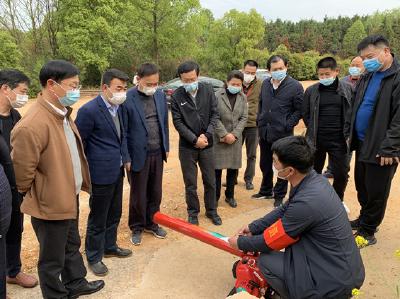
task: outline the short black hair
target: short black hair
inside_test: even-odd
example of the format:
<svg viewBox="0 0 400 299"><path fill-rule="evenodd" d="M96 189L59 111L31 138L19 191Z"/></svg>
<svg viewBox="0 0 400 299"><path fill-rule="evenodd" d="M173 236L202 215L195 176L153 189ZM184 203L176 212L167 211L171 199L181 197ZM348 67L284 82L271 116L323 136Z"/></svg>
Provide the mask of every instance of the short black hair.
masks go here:
<svg viewBox="0 0 400 299"><path fill-rule="evenodd" d="M317 70L323 68L328 68L332 70L336 70L338 66L336 61L335 58L331 57L326 57L319 60L319 62L317 64Z"/></svg>
<svg viewBox="0 0 400 299"><path fill-rule="evenodd" d="M41 69L39 75L39 79L42 87L46 87L48 79L51 79L58 83L63 80L71 78L80 74L79 70L76 66L69 62L64 60L51 60L44 65Z"/></svg>
<svg viewBox="0 0 400 299"><path fill-rule="evenodd" d="M195 70L197 75L199 75L200 70L200 66L194 61L185 61L178 66L177 73L180 78L181 74L190 72L194 70Z"/></svg>
<svg viewBox="0 0 400 299"><path fill-rule="evenodd" d="M281 60L283 61L285 66L287 66L288 62L287 58L283 57L285 56L279 55L273 55L268 59L267 64L267 69L270 70L271 68L271 64L274 63L279 62Z"/></svg>
<svg viewBox="0 0 400 299"><path fill-rule="evenodd" d="M314 150L312 146L309 142L306 137L302 136L291 136L280 139L272 144L272 152L275 153L281 163L286 167L292 167L299 171L300 173L305 174L309 172L313 168L314 160Z"/></svg>
<svg viewBox="0 0 400 299"><path fill-rule="evenodd" d="M18 70L14 69L3 69L5 70L0 70L0 87L4 85L8 85L11 89L15 89L20 83L26 83L29 87L30 83L30 80L25 74Z"/></svg>
<svg viewBox="0 0 400 299"><path fill-rule="evenodd" d="M140 65L137 72L137 75L141 78L153 75L159 73L159 69L156 64L150 63L144 63Z"/></svg>
<svg viewBox="0 0 400 299"><path fill-rule="evenodd" d="M234 70L230 72L227 77L227 82L228 82L234 78L241 80L243 83L244 79L244 76L242 72L237 70Z"/></svg>
<svg viewBox="0 0 400 299"><path fill-rule="evenodd" d="M359 43L357 47L357 51L359 52L365 49L369 46L371 45L376 46L385 45L383 46L389 47L389 41L382 35L370 35L365 38Z"/></svg>
<svg viewBox="0 0 400 299"><path fill-rule="evenodd" d="M114 79L118 79L122 81L127 82L129 81L129 76L123 72L117 69L109 69L105 71L102 77L102 84L105 84L109 86L112 80Z"/></svg>
<svg viewBox="0 0 400 299"><path fill-rule="evenodd" d="M258 68L259 65L258 64L255 60L248 59L250 60L246 60L244 63L243 67L246 67L247 65Z"/></svg>

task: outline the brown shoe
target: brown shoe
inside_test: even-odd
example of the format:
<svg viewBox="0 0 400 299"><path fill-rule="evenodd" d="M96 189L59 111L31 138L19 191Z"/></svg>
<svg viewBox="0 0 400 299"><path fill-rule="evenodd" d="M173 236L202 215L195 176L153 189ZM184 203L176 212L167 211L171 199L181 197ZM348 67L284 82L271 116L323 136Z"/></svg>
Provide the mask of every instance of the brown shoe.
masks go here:
<svg viewBox="0 0 400 299"><path fill-rule="evenodd" d="M15 278L7 277L7 283L11 284L15 284L20 286L24 288L32 288L38 285L38 281L34 276L26 274L22 272L21 272L17 274Z"/></svg>

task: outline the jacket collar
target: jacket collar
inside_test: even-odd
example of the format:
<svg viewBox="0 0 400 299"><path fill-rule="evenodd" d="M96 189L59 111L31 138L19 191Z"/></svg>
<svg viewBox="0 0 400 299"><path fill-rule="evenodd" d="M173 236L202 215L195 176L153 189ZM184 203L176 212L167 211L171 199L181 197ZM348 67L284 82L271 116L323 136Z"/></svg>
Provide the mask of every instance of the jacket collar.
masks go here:
<svg viewBox="0 0 400 299"><path fill-rule="evenodd" d="M60 120L64 120L64 118L69 118L73 110L71 107L66 107L67 111L68 112L64 115L62 115L55 110L44 97L41 91L38 95L37 100L38 104L39 104L43 107L49 112L56 118Z"/></svg>

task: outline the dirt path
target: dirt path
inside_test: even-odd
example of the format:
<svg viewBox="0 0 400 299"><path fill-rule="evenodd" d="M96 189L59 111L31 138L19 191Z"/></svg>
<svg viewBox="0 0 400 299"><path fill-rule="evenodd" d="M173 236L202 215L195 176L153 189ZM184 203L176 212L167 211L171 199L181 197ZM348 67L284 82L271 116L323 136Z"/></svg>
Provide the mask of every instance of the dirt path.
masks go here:
<svg viewBox="0 0 400 299"><path fill-rule="evenodd" d="M231 267L235 257L177 233L168 230L169 234L167 240L159 240L149 235L145 235L141 246L137 247L132 246L129 241L130 233L127 224L128 198L129 185L125 184L123 215L119 229L119 245L131 248L135 254L129 259L104 259L111 273L105 278L106 288L91 298L143 298L147 299L158 298L190 299L203 298L224 298L231 288L233 283ZM399 223L400 205L400 177L398 173L394 179L385 219L377 235L378 243L374 246L362 250L367 276L359 299L375 298L400 299L400 258L395 257L395 250L400 248L400 227ZM241 170L237 189L238 209L232 209L223 202L220 205L219 212L223 220L223 226L216 228L201 213L200 218L200 225L227 235L233 234L241 225L263 215L272 209L272 202L268 200L260 201L249 199L254 192L245 190L242 179L243 175ZM183 183L177 152L177 134L171 126L171 152L169 162L165 165L164 186L164 195L161 211L176 217L186 218L186 208ZM23 268L29 272L36 273L38 245L29 220L26 216L23 240ZM11 299L32 299L41 298L40 289L24 290L14 286L9 286L8 290ZM351 209L350 218L357 217L358 207L353 178L351 177L346 193L346 202ZM84 239L88 212L88 196L82 193L81 200L80 231ZM261 179L261 173L257 168L255 187L259 186ZM96 279L89 271L88 279ZM202 198L202 188L199 187L199 197ZM301 126L297 129L298 133L303 130ZM77 106L87 101L83 100Z"/></svg>

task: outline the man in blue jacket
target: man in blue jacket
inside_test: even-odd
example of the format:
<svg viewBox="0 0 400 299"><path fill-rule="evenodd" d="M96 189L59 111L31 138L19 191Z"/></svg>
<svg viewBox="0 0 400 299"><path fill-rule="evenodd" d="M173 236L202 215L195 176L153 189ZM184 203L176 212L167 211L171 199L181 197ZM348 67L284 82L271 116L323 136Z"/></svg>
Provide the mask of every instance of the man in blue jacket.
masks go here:
<svg viewBox="0 0 400 299"><path fill-rule="evenodd" d="M131 185L130 194L129 219L129 226L132 232L131 242L135 245L140 245L143 231L153 234L155 237L163 239L167 234L165 230L152 221L153 216L160 208L162 193L163 161L167 161L169 150L169 138L168 109L165 95L162 90L158 89L159 79L159 71L156 65L149 63L145 63L140 66L138 72L138 86L128 90L127 99L123 106L125 118L124 118L127 135L127 141L130 164L127 168L130 174L130 181Z"/></svg>
<svg viewBox="0 0 400 299"><path fill-rule="evenodd" d="M333 188L323 176L312 170L314 157L313 149L304 136L291 136L276 141L272 146L274 165L277 175L282 179L289 181L292 187L288 201L282 206L274 210L265 216L240 229L237 235L228 239L231 246L247 252L259 252L258 265L266 280L271 287L280 294L281 298L350 299L353 288L360 288L365 278L365 272L360 253L355 243L345 210Z"/></svg>
<svg viewBox="0 0 400 299"><path fill-rule="evenodd" d="M260 157L260 166L263 176L262 182L259 192L251 197L256 199L275 198L274 206L276 207L282 204L282 202L287 192L287 182L278 178L274 187L273 182L272 157L271 147L273 142L287 136L293 135L294 128L298 123L301 117L301 113L304 89L301 84L287 74L288 61L283 56L277 55L272 55L267 62L267 68L271 73L271 78L264 80L261 90L257 120L257 124L259 131Z"/></svg>
<svg viewBox="0 0 400 299"><path fill-rule="evenodd" d="M77 115L76 121L84 146L85 153L88 161L92 184L92 193L89 200L90 212L88 219L85 247L89 267L95 275L104 276L109 272L106 266L102 261L102 257L127 257L133 254L131 250L120 248L117 244L117 231L122 212L122 202L124 169L123 164L128 162L126 143L126 137L123 129L122 110L120 106L126 99L127 84L129 77L124 73L115 69L110 69L104 73L102 79L101 94L80 108Z"/></svg>

